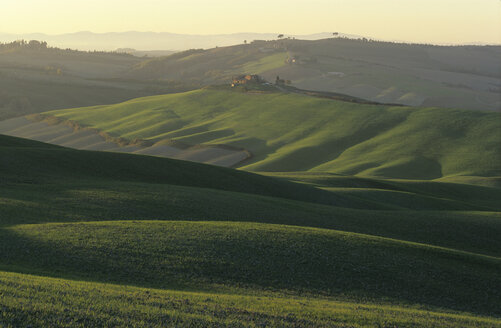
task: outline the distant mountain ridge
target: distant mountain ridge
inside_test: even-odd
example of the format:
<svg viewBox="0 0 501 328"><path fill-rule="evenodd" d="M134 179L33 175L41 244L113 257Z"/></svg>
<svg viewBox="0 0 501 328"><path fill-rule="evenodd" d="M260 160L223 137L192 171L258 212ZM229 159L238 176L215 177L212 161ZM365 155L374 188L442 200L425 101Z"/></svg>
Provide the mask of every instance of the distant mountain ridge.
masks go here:
<svg viewBox="0 0 501 328"><path fill-rule="evenodd" d="M89 50L112 51L119 48L133 48L138 51L179 51L196 48L202 48L207 49L217 47L228 46L242 44L245 40L249 42L256 40L275 40L280 33L261 33L245 32L237 33L204 35L198 34L185 34L165 32L148 32L132 31L118 32L96 33L88 31L81 31L73 33L55 34L33 33L16 34L0 32L0 42L9 42L21 39L46 41L53 46L64 48L69 48L81 50ZM309 34L283 34L285 38L289 37L304 40L318 40L332 37L334 33L339 33L335 36L353 39L361 39L365 36L343 33L334 31ZM473 41L462 45L475 45L479 46L488 45L487 43ZM403 40L387 40L391 42L402 43L411 43ZM366 38L380 41L384 41L366 35ZM439 44L442 45L457 45L455 44Z"/></svg>
<svg viewBox="0 0 501 328"><path fill-rule="evenodd" d="M163 32L142 32L134 31L102 33L95 33L87 31L80 32L54 35L39 33L16 34L0 33L0 42L9 42L20 39L31 40L39 40L46 41L53 46L64 48L69 48L81 50L105 50L110 51L120 48L133 48L137 50L185 50L195 48L210 48L242 44L245 40L249 42L256 40L270 40L277 39L278 33L245 33L202 35L194 35ZM296 35L284 34L284 37L296 38L306 40L316 40L328 38L333 36L333 32L318 33L305 35ZM358 38L361 36L339 33L339 37Z"/></svg>

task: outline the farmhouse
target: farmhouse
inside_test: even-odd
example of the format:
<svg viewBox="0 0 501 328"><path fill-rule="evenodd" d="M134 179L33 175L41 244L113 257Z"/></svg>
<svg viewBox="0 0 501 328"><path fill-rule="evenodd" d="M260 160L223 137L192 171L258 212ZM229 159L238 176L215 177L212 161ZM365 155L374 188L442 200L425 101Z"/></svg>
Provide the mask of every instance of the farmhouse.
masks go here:
<svg viewBox="0 0 501 328"><path fill-rule="evenodd" d="M238 85L243 85L251 83L259 83L263 81L259 75L240 75L233 78L231 86L234 87Z"/></svg>

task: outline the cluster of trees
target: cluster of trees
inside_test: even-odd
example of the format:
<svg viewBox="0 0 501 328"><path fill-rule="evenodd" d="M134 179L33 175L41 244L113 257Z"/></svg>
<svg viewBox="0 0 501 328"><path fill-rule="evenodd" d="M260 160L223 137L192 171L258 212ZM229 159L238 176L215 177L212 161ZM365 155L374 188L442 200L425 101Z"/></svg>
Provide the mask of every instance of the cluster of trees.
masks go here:
<svg viewBox="0 0 501 328"><path fill-rule="evenodd" d="M47 49L47 42L43 41L32 40L28 41L22 40L18 40L8 43L0 43L0 49L3 50L27 49L39 50L40 49Z"/></svg>
<svg viewBox="0 0 501 328"><path fill-rule="evenodd" d="M134 55L122 52L95 51L83 51L71 49L70 48L64 49L59 48L55 47L49 47L47 42L43 41L33 40L28 41L24 40L18 40L13 42L5 43L0 43L0 52L19 51L25 50L26 51L34 51L47 50L53 52L63 53L86 54L90 53L95 54L118 55L131 57Z"/></svg>

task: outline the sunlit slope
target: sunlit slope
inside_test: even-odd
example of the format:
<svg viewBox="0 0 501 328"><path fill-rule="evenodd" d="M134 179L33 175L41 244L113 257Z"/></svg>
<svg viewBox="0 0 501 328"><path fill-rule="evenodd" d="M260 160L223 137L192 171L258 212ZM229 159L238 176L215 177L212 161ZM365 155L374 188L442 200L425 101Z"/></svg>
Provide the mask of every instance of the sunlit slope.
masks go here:
<svg viewBox="0 0 501 328"><path fill-rule="evenodd" d="M499 176L501 157L498 147L501 140L501 113L448 109L395 107L379 105L363 105L286 93L246 93L212 89L204 89L180 94L140 98L120 104L54 111L45 113L69 120L129 139L137 138L156 141L167 139L193 144L226 144L244 148L253 153L254 157L243 165L244 169L252 171L321 171L355 175L396 178L433 179L456 175L475 176Z"/></svg>
<svg viewBox="0 0 501 328"><path fill-rule="evenodd" d="M391 324L400 327L477 327L481 328L494 327L501 327L501 321L494 318L476 316L466 313L451 313L396 306L337 301L320 298L297 297L293 298L278 294L269 294L265 296L247 296L217 293L179 291L155 289L58 279L13 273L0 272L0 306L3 310L2 322L8 326L76 327L133 326L163 327L168 326L214 327L257 326L275 327L294 326L323 327L337 327L341 325L360 328Z"/></svg>

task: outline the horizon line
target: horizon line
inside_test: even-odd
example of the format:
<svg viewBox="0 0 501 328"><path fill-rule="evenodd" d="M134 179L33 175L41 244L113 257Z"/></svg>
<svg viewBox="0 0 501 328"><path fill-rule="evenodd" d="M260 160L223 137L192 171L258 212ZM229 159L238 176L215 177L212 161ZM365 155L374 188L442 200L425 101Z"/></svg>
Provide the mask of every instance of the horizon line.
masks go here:
<svg viewBox="0 0 501 328"><path fill-rule="evenodd" d="M340 32L329 32L297 33L265 32L245 32L225 33L203 34L182 33L162 31L150 31L132 30L118 31L96 32L88 30L80 30L73 32L54 33L38 32L26 32L20 33L4 32L0 31L0 35L20 36L34 34L39 34L51 37L61 36L74 34L85 33L100 35L111 34L140 33L163 34L167 34L183 36L229 36L243 34L268 35L272 35L272 34L297 37L300 36L309 36L326 34L330 34L334 36L334 33L339 33L339 38L358 39L364 38L368 40L380 42L398 43L407 44L433 45L440 46L501 46L501 40L497 43L493 43L486 41L472 41L456 43L452 42L430 42L389 39L383 39L366 36ZM317 40L328 39L329 38L322 38Z"/></svg>

